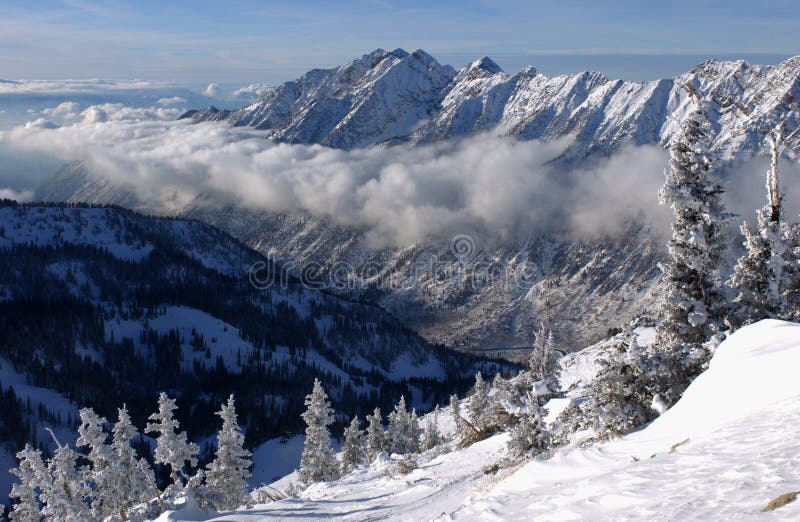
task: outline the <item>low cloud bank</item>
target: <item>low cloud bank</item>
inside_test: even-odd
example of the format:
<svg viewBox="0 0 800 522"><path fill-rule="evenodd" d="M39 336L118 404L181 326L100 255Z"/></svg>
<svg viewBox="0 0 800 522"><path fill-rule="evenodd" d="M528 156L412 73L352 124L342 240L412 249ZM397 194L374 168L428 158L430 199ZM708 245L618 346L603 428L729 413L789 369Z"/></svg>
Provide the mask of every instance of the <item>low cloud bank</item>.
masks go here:
<svg viewBox="0 0 800 522"><path fill-rule="evenodd" d="M408 148L379 148L345 151L316 146L274 144L264 140L261 133L215 124L194 125L184 122L113 118L97 119L84 116L80 122L55 128L33 125L12 130L7 137L15 147L46 152L64 160L83 159L93 173L134 189L145 202L169 199L172 206L187 203L200 193L224 193L250 208L281 212L300 211L366 230L374 241L402 245L468 230L486 232L505 239L541 231L570 231L593 235L619 231L627 220L635 219L662 220L655 198L664 162L663 152L654 147L631 149L589 171L565 173L546 165L570 144L565 140L524 142L492 135L481 135L457 142Z"/></svg>
<svg viewBox="0 0 800 522"><path fill-rule="evenodd" d="M402 246L434 237L445 238L461 232L475 232L502 240L527 237L536 232L564 233L583 238L620 233L632 221L647 223L658 233L667 233L670 210L658 205L656 193L663 180L666 153L657 146L629 147L590 166L566 172L549 165L570 145L568 140L526 142L487 133L460 141L413 147L376 148L345 151L316 146L276 144L263 139L263 133L216 123L193 124L169 119L171 108L134 109L106 104L75 113L67 106L54 108L65 123L57 127L33 124L17 127L1 136L17 149L43 152L65 161L82 159L93 173L135 191L143 201L179 209L201 194L220 194L250 208L278 212L302 212L366 231L372 242ZM737 194L736 210L749 209L750 214L760 203L750 189L747 194ZM759 171L742 170L747 185L752 178L764 180Z"/></svg>
<svg viewBox="0 0 800 522"><path fill-rule="evenodd" d="M0 187L0 199L7 199L14 200L19 202L23 202L30 201L33 196L33 192L25 190L19 191L9 188L4 188Z"/></svg>

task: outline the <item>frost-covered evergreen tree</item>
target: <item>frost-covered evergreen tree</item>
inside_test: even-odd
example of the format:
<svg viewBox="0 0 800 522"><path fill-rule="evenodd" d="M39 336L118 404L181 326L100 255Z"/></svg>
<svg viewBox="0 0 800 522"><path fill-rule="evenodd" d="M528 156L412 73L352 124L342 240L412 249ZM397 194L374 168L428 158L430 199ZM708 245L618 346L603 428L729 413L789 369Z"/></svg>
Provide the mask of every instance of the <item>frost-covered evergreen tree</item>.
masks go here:
<svg viewBox="0 0 800 522"><path fill-rule="evenodd" d="M61 445L53 435L57 448L47 466L47 472L41 474L39 484L41 492L39 498L43 505L42 513L47 519L74 522L80 522L87 519L90 515L88 506L85 501L89 493L88 489L80 476L77 468L78 454L66 445Z"/></svg>
<svg viewBox="0 0 800 522"><path fill-rule="evenodd" d="M757 212L758 227L754 230L747 222L742 224L741 231L745 238L746 253L738 261L733 275L729 281L729 285L739 292L734 302L738 305L731 317L731 324L736 327L766 318L774 318L783 316L784 303L782 298L783 288L783 267L785 263L785 227L782 223L769 221L769 209L765 207Z"/></svg>
<svg viewBox="0 0 800 522"><path fill-rule="evenodd" d="M608 355L599 359L600 370L589 388L587 401L581 408L584 414L602 436L624 434L643 425L653 419L656 413L651 407L653 396L651 387L653 376L646 357L633 335L629 333L611 346Z"/></svg>
<svg viewBox="0 0 800 522"><path fill-rule="evenodd" d="M454 394L450 396L449 404L451 415L455 426L454 437L455 439L465 436L466 425L465 420L461 414L460 407L460 403L457 395Z"/></svg>
<svg viewBox="0 0 800 522"><path fill-rule="evenodd" d="M438 445L442 440L441 434L439 430L438 424L439 406L437 405L433 412L427 416L427 418L423 436L422 449L427 450L431 449Z"/></svg>
<svg viewBox="0 0 800 522"><path fill-rule="evenodd" d="M710 157L710 137L711 127L704 108L700 106L688 116L679 132L672 141L670 163L665 172L665 182L659 192L660 202L670 206L673 212L672 237L668 244L669 260L662 264L664 290L661 308L663 318L657 328L656 346L664 358L669 359L670 387L663 394L669 402L675 402L692 378L701 371L708 358L704 343L720 331L727 313L720 272L722 258L726 243L725 227L731 216L725 212L722 200L723 186L714 174Z"/></svg>
<svg viewBox="0 0 800 522"><path fill-rule="evenodd" d="M783 295L785 305L784 312L784 319L794 321L800 321L800 225L796 223L792 223L786 225L786 256L784 270L785 289Z"/></svg>
<svg viewBox="0 0 800 522"><path fill-rule="evenodd" d="M9 471L16 476L18 481L13 483L9 497L18 501L11 507L10 520L16 522L38 522L43 518L37 490L41 487L42 478L47 472L39 449L35 450L27 443L25 448L16 454L19 463L17 467Z"/></svg>
<svg viewBox="0 0 800 522"><path fill-rule="evenodd" d="M490 409L491 401L489 391L489 385L483 379L479 371L475 377L475 383L472 394L467 408L471 424L478 432L485 432L490 426Z"/></svg>
<svg viewBox="0 0 800 522"><path fill-rule="evenodd" d="M767 204L757 212L757 227L755 231L746 221L741 227L747 251L738 261L735 271L728 284L738 292L735 302L737 306L730 319L731 326L736 327L766 318L791 318L793 288L797 277L797 258L794 245L797 239L794 233L796 229L785 222L779 179L779 162L783 140L780 127L767 139L771 149L771 160L767 175Z"/></svg>
<svg viewBox="0 0 800 522"><path fill-rule="evenodd" d="M375 408L373 415L367 416L366 445L366 456L368 464L373 462L379 453L386 451L388 445L386 435L382 423L381 409Z"/></svg>
<svg viewBox="0 0 800 522"><path fill-rule="evenodd" d="M535 335L534 345L528 362L531 373L534 380L540 380L553 374L556 368L558 359L555 350L555 343L552 331L545 328L544 324L541 324Z"/></svg>
<svg viewBox="0 0 800 522"><path fill-rule="evenodd" d="M576 403L571 401L557 417L552 425L551 434L551 441L552 445L557 446L568 444L573 434L578 431L592 427L594 423L590 423L588 418Z"/></svg>
<svg viewBox="0 0 800 522"><path fill-rule="evenodd" d="M550 443L550 434L546 424L543 419L544 413L539 403L538 396L532 392L528 392L525 399L526 406L519 418L519 422L512 427L510 431L510 437L507 444L509 451L517 457L529 452L538 453L546 449Z"/></svg>
<svg viewBox="0 0 800 522"><path fill-rule="evenodd" d="M174 417L174 412L177 408L175 400L169 397L163 392L159 394L158 411L148 418L154 422L146 424L146 432L156 434L156 448L154 454L154 462L169 467L172 482L179 486L185 484L186 478L182 470L187 463L192 466L196 466L199 449L197 445L187 440L187 434L179 431L179 423Z"/></svg>
<svg viewBox="0 0 800 522"><path fill-rule="evenodd" d="M412 409L409 414L410 426L410 430L412 435L413 443L412 448L412 452L416 453L420 451L421 447L421 441L424 429L423 431L419 421L419 417L415 409Z"/></svg>
<svg viewBox="0 0 800 522"><path fill-rule="evenodd" d="M217 446L214 460L208 465L205 474L206 482L204 490L207 501L219 511L235 509L240 506L248 503L249 499L246 479L250 477L251 459L251 454L244 446L244 435L238 423L234 396L231 394L226 402L216 414L222 419L222 425L217 436Z"/></svg>
<svg viewBox="0 0 800 522"><path fill-rule="evenodd" d="M528 378L523 374L512 380L506 379L498 374L494 378L492 384L494 395L490 408L490 421L492 425L502 429L507 428L514 424L518 421L519 416L526 406L526 397L528 392L531 391L532 379Z"/></svg>
<svg viewBox="0 0 800 522"><path fill-rule="evenodd" d="M364 432L360 428L360 423L357 417L354 417L344 433L344 443L342 449L342 463L341 467L343 473L348 473L353 470L356 466L364 463L366 459L365 436Z"/></svg>
<svg viewBox="0 0 800 522"><path fill-rule="evenodd" d="M330 435L328 426L334 422L333 411L327 396L319 380L315 379L313 390L305 399L306 411L302 416L306 424L304 448L301 458L299 473L300 480L307 484L315 482L336 480L339 476L339 466L331 446Z"/></svg>
<svg viewBox="0 0 800 522"><path fill-rule="evenodd" d="M421 432L416 413L407 411L405 399L402 395L400 400L389 417L389 422L387 432L391 452L401 454L415 453L419 451L420 438Z"/></svg>
<svg viewBox="0 0 800 522"><path fill-rule="evenodd" d="M114 501L113 497L116 489L113 479L113 472L109 470L115 457L111 448L107 443L108 436L104 429L106 419L98 415L90 408L82 408L79 413L81 423L78 428L78 434L77 445L88 448L87 458L92 466L86 472L86 480L91 490L91 509L93 518L103 519L116 513L112 512Z"/></svg>
<svg viewBox="0 0 800 522"><path fill-rule="evenodd" d="M110 512L124 520L128 519L131 508L138 504L148 501L156 496L155 482L152 471L144 458L138 458L134 449L131 444L138 433L132 423L126 407L122 407L118 412L118 420L112 428L111 461L106 470L108 480L104 482L106 489L104 493L104 505Z"/></svg>

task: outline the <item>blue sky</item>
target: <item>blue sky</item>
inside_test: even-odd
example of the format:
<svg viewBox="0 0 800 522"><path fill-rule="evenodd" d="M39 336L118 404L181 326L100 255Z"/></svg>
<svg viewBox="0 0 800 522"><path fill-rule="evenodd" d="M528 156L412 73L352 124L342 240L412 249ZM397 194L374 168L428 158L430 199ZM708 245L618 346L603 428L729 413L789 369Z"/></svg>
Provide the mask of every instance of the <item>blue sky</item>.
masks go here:
<svg viewBox="0 0 800 522"><path fill-rule="evenodd" d="M769 64L800 52L800 19L796 1L768 0L762 2L685 0L665 2L600 1L444 1L344 0L279 2L235 0L231 1L17 0L0 0L0 78L140 78L166 80L196 86L213 80L231 85L262 81L274 83L293 78L311 68L338 65L376 48L423 48L443 62L457 66L487 53L509 72L529 63L549 74L594 68L614 77L641 79L671 76L708 57L740 57Z"/></svg>

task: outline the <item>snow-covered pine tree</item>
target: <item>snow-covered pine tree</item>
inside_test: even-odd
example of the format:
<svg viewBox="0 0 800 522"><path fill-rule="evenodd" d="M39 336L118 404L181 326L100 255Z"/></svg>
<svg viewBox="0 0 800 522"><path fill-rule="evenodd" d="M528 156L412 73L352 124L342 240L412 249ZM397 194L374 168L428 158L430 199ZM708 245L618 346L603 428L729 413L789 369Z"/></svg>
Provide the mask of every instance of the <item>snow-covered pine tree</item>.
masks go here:
<svg viewBox="0 0 800 522"><path fill-rule="evenodd" d="M107 469L108 480L104 483L107 489L104 493L104 504L109 511L123 520L127 520L131 509L138 504L152 500L156 495L155 481L152 471L144 458L138 458L134 449L131 444L138 433L132 423L126 407L124 406L118 410L118 419L112 429L111 456L111 462Z"/></svg>
<svg viewBox="0 0 800 522"><path fill-rule="evenodd" d="M387 450L387 441L385 432L382 423L381 409L376 407L372 415L367 416L366 443L366 454L367 462L370 463L374 461L378 454Z"/></svg>
<svg viewBox="0 0 800 522"><path fill-rule="evenodd" d="M494 377L491 387L494 391L494 395L491 403L489 416L491 424L501 429L507 428L517 422L520 412L524 409L527 392L531 390L532 380L521 373L517 378L512 380L506 379L498 374Z"/></svg>
<svg viewBox="0 0 800 522"><path fill-rule="evenodd" d="M68 446L61 445L51 430L52 435L57 447L52 457L48 462L46 473L42 473L39 482L41 492L39 498L43 506L41 513L46 519L71 522L80 522L87 519L90 515L88 506L85 501L89 494L88 488L81 478L77 468L78 454Z"/></svg>
<svg viewBox="0 0 800 522"><path fill-rule="evenodd" d="M651 407L653 396L651 389L652 377L648 362L634 335L630 333L613 343L607 356L598 359L600 369L588 391L588 399L581 409L585 417L592 423L602 437L624 434L645 424L655 417L656 413Z"/></svg>
<svg viewBox="0 0 800 522"><path fill-rule="evenodd" d="M741 227L747 251L738 261L733 275L727 283L738 292L735 301L738 305L731 315L729 323L736 327L766 318L792 318L791 302L798 271L796 264L797 258L793 245L797 239L794 233L796 229L785 221L782 205L783 197L780 190L779 173L779 161L784 143L782 124L768 137L771 153L771 160L766 179L767 204L757 212L757 227L755 231L746 221Z"/></svg>
<svg viewBox="0 0 800 522"><path fill-rule="evenodd" d="M472 394L469 401L468 408L469 420L473 427L480 432L485 432L490 426L490 405L489 386L483 379L479 371L475 376L475 383Z"/></svg>
<svg viewBox="0 0 800 522"><path fill-rule="evenodd" d="M439 406L437 405L432 413L428 415L423 436L422 449L426 450L430 450L443 441L439 429L438 424Z"/></svg>
<svg viewBox="0 0 800 522"><path fill-rule="evenodd" d="M109 470L114 457L111 447L106 443L108 436L104 429L106 419L98 415L90 408L82 408L79 413L81 423L78 427L78 434L77 445L88 448L87 458L92 466L85 473L85 478L91 491L90 495L92 516L96 519L104 519L112 514L110 503L114 503L110 497L114 494L114 487L112 474Z"/></svg>
<svg viewBox="0 0 800 522"><path fill-rule="evenodd" d="M333 411L327 396L319 380L315 379L312 393L306 396L305 403L307 410L302 416L306 424L304 448L301 458L299 473L300 480L306 484L316 482L336 480L339 476L339 466L331 446L330 435L328 426L334 422Z"/></svg>
<svg viewBox="0 0 800 522"><path fill-rule="evenodd" d="M13 484L9 497L13 499L17 499L17 503L13 504L9 519L14 522L39 522L42 517L42 513L37 491L41 486L42 477L47 473L45 465L42 460L41 451L37 449L35 450L27 443L25 448L17 453L18 466L10 471L19 480Z"/></svg>
<svg viewBox="0 0 800 522"><path fill-rule="evenodd" d="M349 473L357 466L364 463L366 459L365 437L364 433L360 428L360 424L358 417L354 417L344 433L344 443L342 449L342 460L341 467L344 474Z"/></svg>
<svg viewBox="0 0 800 522"><path fill-rule="evenodd" d="M419 451L419 440L420 432L418 423L415 412L408 413L406 405L405 399L402 395L393 412L389 416L389 422L387 432L391 452L401 454L415 453Z"/></svg>
<svg viewBox="0 0 800 522"><path fill-rule="evenodd" d="M758 227L754 229L746 221L742 224L741 231L745 238L746 253L738 260L734 273L728 283L738 294L734 301L737 305L730 318L731 325L737 327L766 318L775 318L783 315L782 285L783 265L785 264L784 227L780 222L771 222L769 218L769 207L764 207L757 212Z"/></svg>
<svg viewBox="0 0 800 522"><path fill-rule="evenodd" d="M786 225L786 256L784 268L784 273L785 287L783 295L785 305L784 314L784 319L794 321L800 321L800 224L794 223Z"/></svg>
<svg viewBox="0 0 800 522"><path fill-rule="evenodd" d="M544 413L537 395L529 391L524 401L526 405L519 418L519 422L510 429L510 437L507 444L509 451L515 456L521 456L529 452L538 453L546 449L550 443L550 434L546 424L543 419Z"/></svg>
<svg viewBox="0 0 800 522"><path fill-rule="evenodd" d="M455 428L453 436L454 439L462 438L465 434L466 424L461 414L459 400L457 395L453 394L450 396L449 405Z"/></svg>
<svg viewBox="0 0 800 522"><path fill-rule="evenodd" d="M421 448L421 442L422 436L424 431L420 424L419 417L416 411L416 409L412 409L409 415L411 430L413 441L413 452L418 453Z"/></svg>
<svg viewBox="0 0 800 522"><path fill-rule="evenodd" d="M551 434L551 445L558 446L568 444L573 434L578 431L592 427L593 423L590 422L587 416L576 403L571 401L557 417L552 425Z"/></svg>
<svg viewBox="0 0 800 522"><path fill-rule="evenodd" d="M535 336L533 348L528 362L531 373L534 380L540 380L554 373L558 360L555 350L555 344L553 332L545 328L544 324L540 324Z"/></svg>
<svg viewBox="0 0 800 522"><path fill-rule="evenodd" d="M664 290L661 307L662 317L657 329L656 348L662 357L665 369L669 374L669 387L661 393L669 403L675 402L688 384L703 368L710 356L702 345L720 331L727 312L720 274L721 261L726 245L725 227L731 216L725 212L722 200L723 186L714 174L710 157L710 136L711 128L705 109L699 105L687 118L670 145L670 164L665 172L665 182L658 193L661 203L671 206L673 212L672 237L668 244L669 260L661 265L663 274Z"/></svg>
<svg viewBox="0 0 800 522"><path fill-rule="evenodd" d="M222 425L217 436L217 446L214 460L208 464L205 475L206 481L204 491L206 500L218 511L232 510L249 502L248 489L246 479L250 477L251 459L251 454L244 446L244 436L238 423L233 393L217 413L222 420Z"/></svg>
<svg viewBox="0 0 800 522"><path fill-rule="evenodd" d="M179 423L174 417L174 412L177 408L176 401L163 392L159 394L158 405L158 411L148 418L153 422L147 424L145 431L157 435L154 456L154 462L169 467L171 479L176 486L184 486L187 479L183 472L183 468L187 463L192 466L196 466L199 449L197 445L187 440L187 434L179 431Z"/></svg>

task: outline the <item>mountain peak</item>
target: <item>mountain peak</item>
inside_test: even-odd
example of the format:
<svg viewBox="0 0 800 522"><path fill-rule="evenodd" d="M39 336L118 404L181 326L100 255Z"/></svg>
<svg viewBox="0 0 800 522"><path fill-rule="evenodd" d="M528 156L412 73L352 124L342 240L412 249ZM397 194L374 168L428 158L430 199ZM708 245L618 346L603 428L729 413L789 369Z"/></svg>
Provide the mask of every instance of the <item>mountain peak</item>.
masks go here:
<svg viewBox="0 0 800 522"><path fill-rule="evenodd" d="M495 74L504 72L501 67L494 62L491 58L487 56L482 57L477 59L471 63L469 67L469 71L484 71L490 74Z"/></svg>
<svg viewBox="0 0 800 522"><path fill-rule="evenodd" d="M429 54L425 51L421 49L417 49L410 55L426 65L430 65L435 63L438 64L438 62Z"/></svg>
<svg viewBox="0 0 800 522"><path fill-rule="evenodd" d="M410 54L401 48L397 48L389 53L387 53L402 59L402 58L406 58Z"/></svg>
<svg viewBox="0 0 800 522"><path fill-rule="evenodd" d="M522 68L517 74L517 76L526 77L531 77L535 76L539 73L538 72L536 68L530 65L527 65Z"/></svg>

